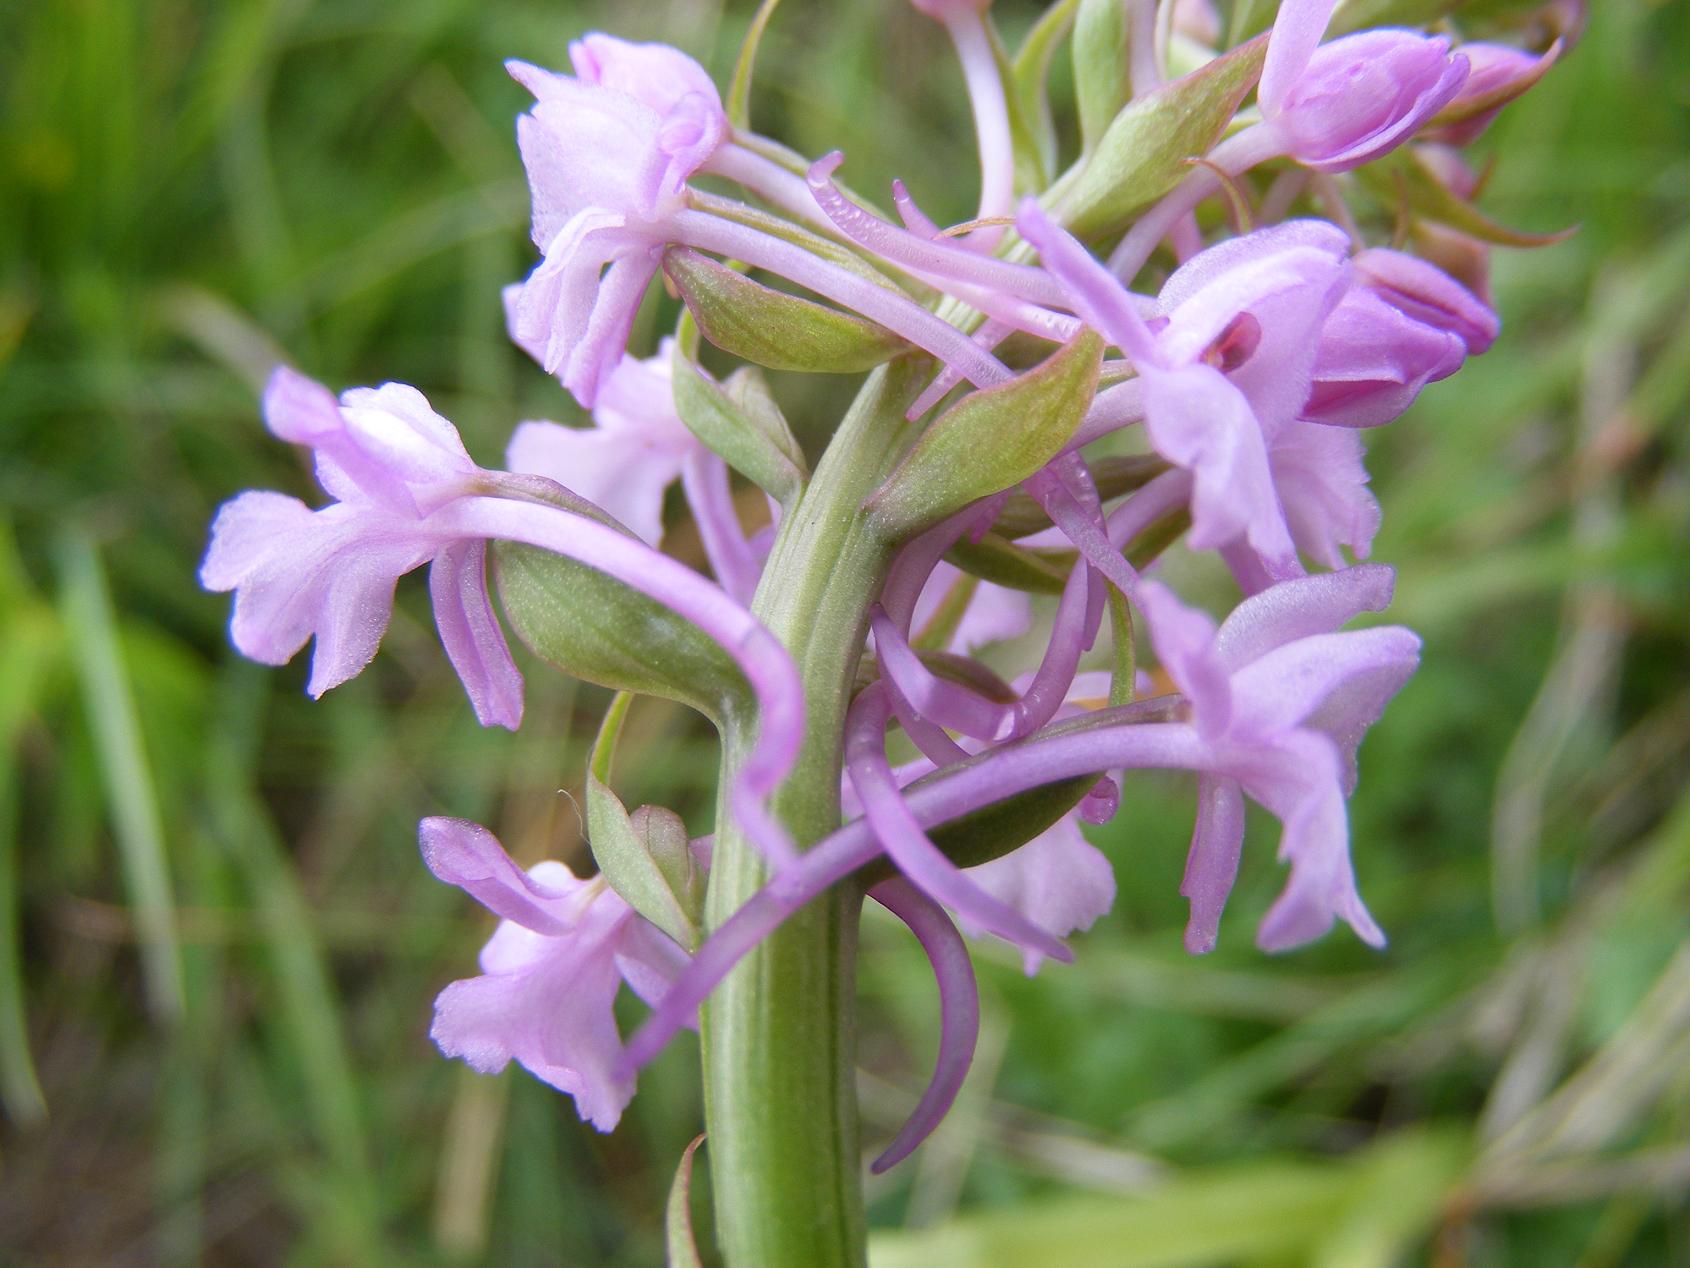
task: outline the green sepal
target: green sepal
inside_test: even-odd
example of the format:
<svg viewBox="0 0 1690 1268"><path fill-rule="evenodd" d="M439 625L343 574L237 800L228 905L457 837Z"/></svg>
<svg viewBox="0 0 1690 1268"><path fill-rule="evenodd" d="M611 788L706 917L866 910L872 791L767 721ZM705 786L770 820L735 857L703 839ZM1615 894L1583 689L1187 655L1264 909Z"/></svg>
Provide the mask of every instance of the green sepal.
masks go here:
<svg viewBox="0 0 1690 1268"><path fill-rule="evenodd" d="M731 127L743 130L749 129L749 101L755 62L763 36L779 0L763 0L753 17L741 46L724 104L725 112Z"/></svg>
<svg viewBox="0 0 1690 1268"><path fill-rule="evenodd" d="M1080 126L1083 152L1093 152L1114 118L1133 97L1129 72L1130 32L1128 6L1119 0L1079 0L1071 46L1075 100Z"/></svg>
<svg viewBox="0 0 1690 1268"><path fill-rule="evenodd" d="M727 652L694 625L661 604L599 570L536 547L495 540L490 551L496 587L509 624L526 647L564 673L616 690L659 696L686 704L720 723L748 696L748 685Z"/></svg>
<svg viewBox="0 0 1690 1268"><path fill-rule="evenodd" d="M699 946L703 917L704 877L692 853L686 829L678 815L662 807L641 806L631 816L609 785L616 742L632 696L624 691L613 699L591 752L585 786L586 812L589 844L602 875L627 904L690 952Z"/></svg>
<svg viewBox="0 0 1690 1268"><path fill-rule="evenodd" d="M1048 185L1057 160L1057 138L1048 89L1049 72L1055 50L1072 25L1079 0L1060 0L1044 12L1026 35L1013 60L1011 74L1015 96L1037 155L1043 179L1040 185Z"/></svg>
<svg viewBox="0 0 1690 1268"><path fill-rule="evenodd" d="M914 535L979 499L1012 487L1040 470L1056 456L1078 428L1094 395L1103 349L1101 337L1086 329L1037 367L1003 384L967 395L927 429L883 485L864 504L877 530L895 540Z"/></svg>
<svg viewBox="0 0 1690 1268"><path fill-rule="evenodd" d="M706 339L726 352L771 369L818 373L853 373L865 371L908 349L909 345L892 331L850 313L768 287L699 253L683 247L672 247L664 253L664 272L674 284Z"/></svg>
<svg viewBox="0 0 1690 1268"><path fill-rule="evenodd" d="M672 361L673 393L677 414L692 433L733 468L785 505L790 505L802 489L808 474L801 450L771 396L763 390L754 409L741 406L731 389L712 380L694 361L698 336L689 312L682 314ZM748 389L739 388L742 398Z"/></svg>
<svg viewBox="0 0 1690 1268"><path fill-rule="evenodd" d="M1357 171L1357 175L1370 194L1388 210L1405 205L1410 215L1437 222L1483 242L1511 247L1530 248L1554 245L1571 237L1578 230L1576 225L1557 232L1538 234L1511 229L1494 221L1445 186L1411 145Z"/></svg>
<svg viewBox="0 0 1690 1268"><path fill-rule="evenodd" d="M1057 209L1059 218L1079 238L1103 239L1124 229L1132 217L1171 190L1189 172L1188 159L1206 154L1221 137L1243 99L1259 78L1266 50L1266 39L1259 37L1188 74L1128 103L1114 118Z"/></svg>
<svg viewBox="0 0 1690 1268"><path fill-rule="evenodd" d="M945 557L947 561L965 572L1000 586L1032 593L1061 594L1077 555L1074 551L1034 549L1020 546L990 531L976 541L965 539L954 545Z"/></svg>

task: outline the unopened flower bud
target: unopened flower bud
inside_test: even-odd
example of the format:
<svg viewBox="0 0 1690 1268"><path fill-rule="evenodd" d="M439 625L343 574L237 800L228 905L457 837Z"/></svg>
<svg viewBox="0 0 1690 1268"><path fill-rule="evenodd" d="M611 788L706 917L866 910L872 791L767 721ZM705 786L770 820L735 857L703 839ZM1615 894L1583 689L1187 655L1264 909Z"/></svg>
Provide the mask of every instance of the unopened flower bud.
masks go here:
<svg viewBox="0 0 1690 1268"><path fill-rule="evenodd" d="M1333 7L1332 0L1285 0L1274 27L1258 92L1264 119L1276 130L1285 152L1304 165L1324 171L1344 172L1383 155L1410 137L1459 92L1469 72L1465 57L1451 56L1448 41L1398 29L1369 30L1319 44Z"/></svg>
<svg viewBox="0 0 1690 1268"><path fill-rule="evenodd" d="M1436 116L1423 134L1427 139L1459 146L1469 144L1483 133L1504 106L1531 88L1548 70L1558 57L1561 46L1558 42L1540 57L1509 46L1481 43L1463 45L1461 52L1469 61L1469 74L1459 93Z"/></svg>

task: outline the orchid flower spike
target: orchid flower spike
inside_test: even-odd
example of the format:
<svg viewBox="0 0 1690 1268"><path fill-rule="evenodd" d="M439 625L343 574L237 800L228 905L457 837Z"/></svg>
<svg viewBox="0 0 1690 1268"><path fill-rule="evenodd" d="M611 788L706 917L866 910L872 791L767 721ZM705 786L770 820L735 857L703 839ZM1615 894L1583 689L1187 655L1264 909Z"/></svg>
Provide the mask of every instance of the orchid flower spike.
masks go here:
<svg viewBox="0 0 1690 1268"><path fill-rule="evenodd" d="M1454 99L1468 77L1466 57L1451 54L1448 40L1396 28L1363 31L1320 44L1337 0L1283 0L1270 37L1258 93L1263 118L1285 152L1306 166L1329 172L1347 171L1396 148Z"/></svg>
<svg viewBox="0 0 1690 1268"><path fill-rule="evenodd" d="M634 1092L634 1076L619 1068L622 1047L612 1006L624 981L645 1001L656 1006L688 961L683 949L628 905L602 878L579 880L563 862L543 861L525 872L512 861L492 832L460 818L423 819L419 834L424 860L435 877L468 893L502 920L480 953L481 976L452 982L437 997L431 1037L447 1057L459 1057L482 1074L498 1073L513 1059L541 1080L572 1096L582 1119L605 1133L614 1127Z"/></svg>

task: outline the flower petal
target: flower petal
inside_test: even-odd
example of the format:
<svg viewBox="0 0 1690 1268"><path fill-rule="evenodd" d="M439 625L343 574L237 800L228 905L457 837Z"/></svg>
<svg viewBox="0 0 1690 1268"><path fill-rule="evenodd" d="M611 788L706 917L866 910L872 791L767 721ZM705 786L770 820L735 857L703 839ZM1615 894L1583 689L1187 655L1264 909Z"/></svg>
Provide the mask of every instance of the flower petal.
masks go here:
<svg viewBox="0 0 1690 1268"><path fill-rule="evenodd" d="M457 541L446 547L434 560L429 574L436 623L444 647L474 707L478 719L484 726L499 725L514 731L519 727L523 710L523 678L514 664L506 637L493 610L487 586L485 541Z"/></svg>
<svg viewBox="0 0 1690 1268"><path fill-rule="evenodd" d="M982 889L1058 937L1089 928L1112 907L1116 894L1115 875L1107 857L1086 839L1072 814L1008 854L965 871ZM1024 969L1029 976L1035 973L1045 957L1034 948L1023 949Z"/></svg>

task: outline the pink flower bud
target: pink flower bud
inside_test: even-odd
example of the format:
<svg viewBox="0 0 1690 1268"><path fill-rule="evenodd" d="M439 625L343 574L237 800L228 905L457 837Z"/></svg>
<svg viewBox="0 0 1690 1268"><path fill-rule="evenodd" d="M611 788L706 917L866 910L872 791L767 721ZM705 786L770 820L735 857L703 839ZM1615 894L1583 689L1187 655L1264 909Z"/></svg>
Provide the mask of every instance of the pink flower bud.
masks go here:
<svg viewBox="0 0 1690 1268"><path fill-rule="evenodd" d="M1287 154L1305 165L1324 171L1347 171L1384 154L1405 141L1459 92L1469 72L1465 58L1450 55L1448 41L1397 28L1364 31L1319 45L1336 0L1284 0L1271 35L1258 94L1264 120L1274 128Z"/></svg>
<svg viewBox="0 0 1690 1268"><path fill-rule="evenodd" d="M1480 355L1495 342L1500 323L1493 309L1438 267L1414 256L1379 247L1360 252L1354 262L1359 282L1403 313L1425 324L1461 337L1468 355Z"/></svg>
<svg viewBox="0 0 1690 1268"><path fill-rule="evenodd" d="M1540 57L1518 49L1501 45L1478 43L1464 45L1460 53L1468 59L1470 68L1468 78L1458 94L1433 119L1423 135L1427 139L1459 146L1467 145L1481 135L1504 106L1531 88L1557 60L1562 46L1559 41Z"/></svg>
<svg viewBox="0 0 1690 1268"><path fill-rule="evenodd" d="M1281 100L1263 102L1264 115L1280 130L1290 154L1304 165L1325 171L1347 171L1384 154L1403 142L1456 95L1469 73L1464 57L1450 57L1448 41L1399 30L1376 30L1345 37L1319 47Z"/></svg>
<svg viewBox="0 0 1690 1268"><path fill-rule="evenodd" d="M595 32L569 44L570 63L580 81L627 94L665 116L690 95L697 94L721 113L720 95L712 79L700 64L674 47L653 43L636 43Z"/></svg>

